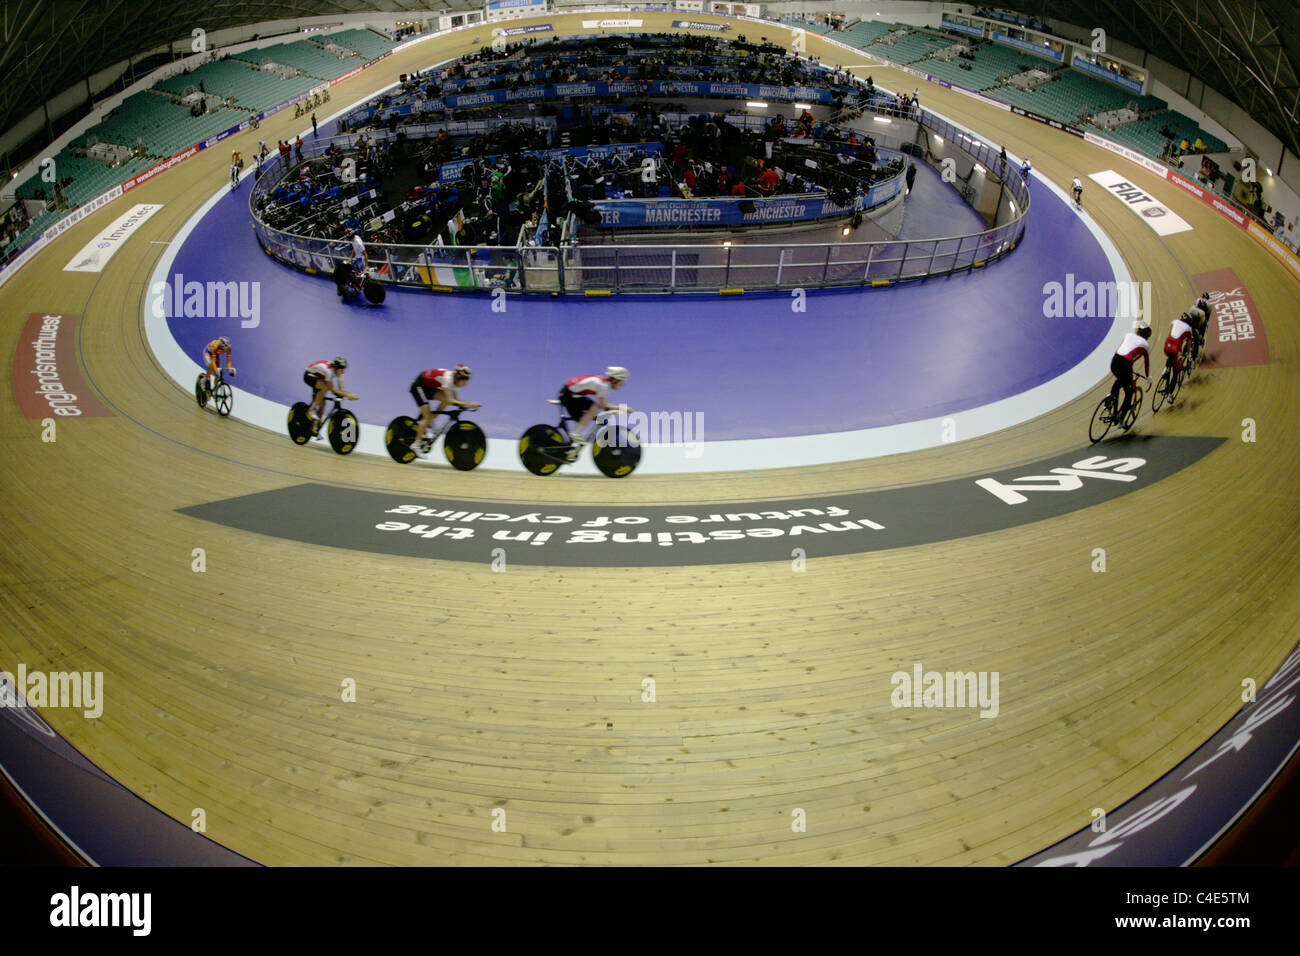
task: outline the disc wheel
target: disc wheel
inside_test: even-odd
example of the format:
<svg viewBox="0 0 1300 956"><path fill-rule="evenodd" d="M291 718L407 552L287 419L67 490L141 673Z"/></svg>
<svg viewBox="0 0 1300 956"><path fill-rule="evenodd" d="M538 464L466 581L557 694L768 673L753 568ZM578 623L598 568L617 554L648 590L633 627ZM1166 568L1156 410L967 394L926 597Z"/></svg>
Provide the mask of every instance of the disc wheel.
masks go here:
<svg viewBox="0 0 1300 956"><path fill-rule="evenodd" d="M359 437L359 424L354 414L348 410L340 408L333 413L328 421L327 436L330 445L337 454L344 455L348 454L356 447Z"/></svg>
<svg viewBox="0 0 1300 956"><path fill-rule="evenodd" d="M309 442L312 436L312 427L308 412L310 406L304 402L298 402L293 405L288 413L287 426L289 435L296 444L303 445Z"/></svg>
<svg viewBox="0 0 1300 956"><path fill-rule="evenodd" d="M399 416L391 421L387 427L385 435L385 442L388 452L395 462L408 465L416 456L412 448L412 444L416 435L416 422L408 416Z"/></svg>
<svg viewBox="0 0 1300 956"><path fill-rule="evenodd" d="M640 461L642 450L639 438L632 431L617 425L608 425L598 432L593 442L592 455L597 468L608 477L618 478L625 477L633 472Z"/></svg>
<svg viewBox="0 0 1300 956"><path fill-rule="evenodd" d="M531 427L520 437L519 448L520 459L525 468L534 475L547 476L555 472L563 461L562 455L564 450L568 448L568 442L560 431L553 426L539 424Z"/></svg>
<svg viewBox="0 0 1300 956"><path fill-rule="evenodd" d="M456 421L444 436L443 443L444 453L449 463L458 470L465 471L473 470L483 461L486 450L486 437L477 425L468 421Z"/></svg>

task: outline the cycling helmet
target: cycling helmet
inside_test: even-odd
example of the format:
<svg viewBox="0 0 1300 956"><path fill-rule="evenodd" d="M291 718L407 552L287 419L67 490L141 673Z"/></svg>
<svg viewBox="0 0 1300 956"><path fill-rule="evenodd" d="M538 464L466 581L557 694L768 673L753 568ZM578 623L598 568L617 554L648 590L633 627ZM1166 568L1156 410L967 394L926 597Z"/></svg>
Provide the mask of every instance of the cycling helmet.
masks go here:
<svg viewBox="0 0 1300 956"><path fill-rule="evenodd" d="M471 378L471 371L470 367L464 364L458 364L454 370L454 377L461 378L467 381Z"/></svg>
<svg viewBox="0 0 1300 956"><path fill-rule="evenodd" d="M628 372L626 368L617 366L613 366L606 369L606 376L612 381L626 381L628 377Z"/></svg>
<svg viewBox="0 0 1300 956"><path fill-rule="evenodd" d="M223 349L228 349L231 347L231 343L228 337L223 336L218 339L218 346Z"/></svg>
<svg viewBox="0 0 1300 956"><path fill-rule="evenodd" d="M334 357L331 363L331 367L337 370L344 370L349 366L346 358L340 355Z"/></svg>
<svg viewBox="0 0 1300 956"><path fill-rule="evenodd" d="M1144 323L1138 327L1136 334L1145 339L1150 339L1152 332L1151 328L1148 324Z"/></svg>

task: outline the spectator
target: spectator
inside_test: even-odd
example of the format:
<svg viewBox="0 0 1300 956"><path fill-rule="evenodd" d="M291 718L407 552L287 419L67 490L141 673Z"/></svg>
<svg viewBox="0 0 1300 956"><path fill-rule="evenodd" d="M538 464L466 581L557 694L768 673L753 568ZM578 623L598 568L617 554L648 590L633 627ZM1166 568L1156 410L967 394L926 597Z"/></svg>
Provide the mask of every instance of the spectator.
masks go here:
<svg viewBox="0 0 1300 956"><path fill-rule="evenodd" d="M312 125L313 129L313 136L316 137L318 136L318 132L317 119L316 114L313 112L311 116Z"/></svg>
<svg viewBox="0 0 1300 956"><path fill-rule="evenodd" d="M911 163L906 173L906 192L908 196L911 193L917 172L917 168L915 163Z"/></svg>
<svg viewBox="0 0 1300 956"><path fill-rule="evenodd" d="M779 174L775 168L769 167L760 176L758 182L759 189L770 196L776 189L780 180Z"/></svg>

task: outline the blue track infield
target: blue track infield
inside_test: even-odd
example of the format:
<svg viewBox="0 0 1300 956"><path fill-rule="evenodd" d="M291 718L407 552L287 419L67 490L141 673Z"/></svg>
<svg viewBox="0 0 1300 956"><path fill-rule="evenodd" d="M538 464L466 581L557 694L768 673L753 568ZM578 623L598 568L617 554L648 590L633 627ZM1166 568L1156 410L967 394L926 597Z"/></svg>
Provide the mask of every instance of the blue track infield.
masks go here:
<svg viewBox="0 0 1300 956"><path fill-rule="evenodd" d="M351 406L363 423L381 424L414 408L406 389L420 369L464 362L474 367L474 378L462 396L485 403L476 419L491 438L516 438L526 425L547 417L543 400L552 397L565 379L616 363L630 367L631 380L618 397L636 408L703 413L710 441L796 436L875 428L954 414L1025 392L1083 362L1111 330L1113 320L1044 318L1044 285L1074 273L1076 282L1115 280L1104 251L1073 209L1036 181L1025 240L1011 255L970 273L883 288L808 293L805 313L794 313L791 295L611 297L607 299L507 297L504 313L493 312L491 297L392 290L382 308L341 303L330 280L291 270L262 254L250 231L246 188L221 197L180 245L167 280L258 283L259 324L245 329L238 318L168 318L168 329L198 370L203 345L222 333L232 339L239 388L285 406L305 397L302 371L307 362L341 353L351 360L346 385L364 398Z"/></svg>

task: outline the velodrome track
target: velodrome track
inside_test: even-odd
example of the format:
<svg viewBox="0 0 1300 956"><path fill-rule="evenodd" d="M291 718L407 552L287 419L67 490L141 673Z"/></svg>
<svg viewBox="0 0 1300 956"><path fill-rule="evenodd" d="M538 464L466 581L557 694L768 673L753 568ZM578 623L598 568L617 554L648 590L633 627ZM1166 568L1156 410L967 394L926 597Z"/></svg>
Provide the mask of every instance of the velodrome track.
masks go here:
<svg viewBox="0 0 1300 956"><path fill-rule="evenodd" d="M810 546L806 571L793 573L790 558L712 566L570 567L439 560L317 546L202 522L177 509L310 483L516 508L703 506L828 496L992 474L1056 455L1087 457L1085 427L1102 385L1048 414L993 435L915 453L842 464L741 473L535 480L512 472L401 468L384 459L305 452L278 434L198 412L189 393L162 373L144 338L142 316L149 279L168 242L226 176L228 150L209 149L132 191L130 201L164 204L98 276L60 271L70 256L128 204L118 202L71 228L0 290L8 367L29 312L77 314L83 371L113 416L60 423L54 444L9 401L0 406L5 533L0 538L0 652L30 669L104 671L107 701L98 721L56 708L43 713L53 727L112 777L182 823L202 807L211 839L262 863L277 864L729 863L1010 864L1090 824L1092 807L1115 808L1183 759L1239 709L1242 679L1266 680L1298 640L1296 436L1299 284L1271 254L1198 201L1103 149L960 95L926 85L921 102L1004 145L1060 187L1095 170L1119 169L1194 227L1161 241L1132 213L1094 188L1087 207L1138 280L1154 284L1157 352L1170 320L1192 300L1190 276L1231 266L1265 318L1269 364L1200 372L1176 410L1140 420L1137 434L1226 438L1190 466L1133 493L1036 523L923 545L820 558ZM970 710L892 708L890 675L920 661L927 669L995 671L1002 675L999 717L982 721ZM417 44L332 88L334 112L414 69L475 49L471 31ZM232 139L231 149L298 134L303 122L282 114ZM854 70L890 89L912 89L914 78L876 65ZM829 63L865 63L810 35L808 48ZM1050 255L1051 236L1031 231L1018 255ZM582 32L577 15L551 19L559 34ZM644 14L645 30L668 29L672 15ZM340 702L340 682L356 680L357 703ZM807 811L807 832L791 832L792 809ZM1106 549L1108 571L1093 573L1093 549ZM1241 441L1244 418L1256 421L1258 441ZM193 572L193 548L205 549L207 571ZM644 678L656 681L655 702L642 701ZM496 808L506 810L505 832L491 828Z"/></svg>

